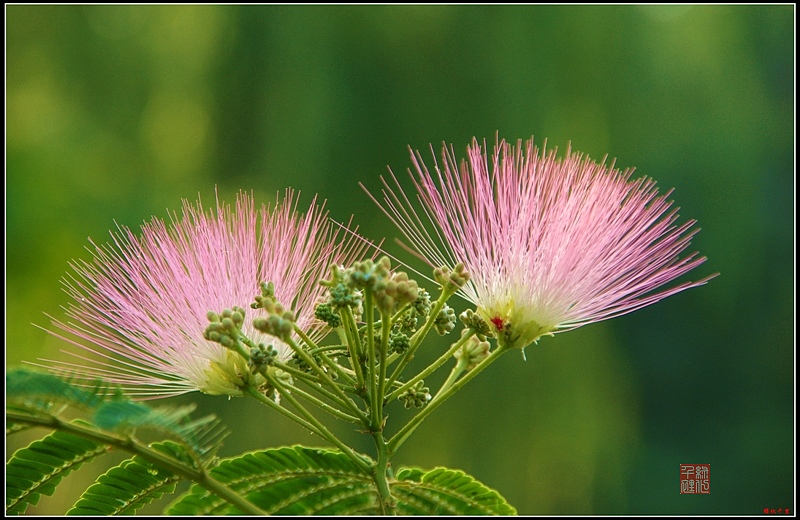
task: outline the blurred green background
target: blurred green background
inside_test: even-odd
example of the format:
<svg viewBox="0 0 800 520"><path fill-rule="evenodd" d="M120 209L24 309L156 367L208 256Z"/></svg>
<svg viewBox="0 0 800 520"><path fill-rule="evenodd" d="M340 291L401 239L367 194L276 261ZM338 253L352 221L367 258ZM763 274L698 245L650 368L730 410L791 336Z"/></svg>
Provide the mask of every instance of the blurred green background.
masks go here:
<svg viewBox="0 0 800 520"><path fill-rule="evenodd" d="M794 508L794 335L793 6L529 7L17 6L7 6L6 366L57 354L65 346L30 323L46 326L68 301L59 284L72 258L87 259L87 236L103 243L116 222L131 227L180 207L181 197L213 203L215 185L227 201L240 189L255 191L258 203L270 201L288 185L302 190L305 205L315 193L328 200L332 218L345 221L352 214L366 236L393 240L396 231L357 185L359 181L376 191L387 165L400 174L410 165L407 146L424 151L447 140L462 154L470 138L547 138L548 146L572 147L599 160L606 155L671 189L683 219L695 218L702 229L691 246L709 258L690 278L722 273L709 283L632 314L544 340L521 356L508 354L431 417L397 455L395 464L459 467L499 491L523 514L761 514L764 508ZM199 413L217 413L233 430L222 455L284 444L318 442L288 421L248 401L193 394L177 400L199 404ZM96 463L75 475L31 513L62 513L102 468ZM679 495L679 464L711 464L711 495ZM344 424L334 430L366 452L371 445ZM426 356L437 356L450 338L432 344ZM9 452L30 439L13 437L6 446Z"/></svg>

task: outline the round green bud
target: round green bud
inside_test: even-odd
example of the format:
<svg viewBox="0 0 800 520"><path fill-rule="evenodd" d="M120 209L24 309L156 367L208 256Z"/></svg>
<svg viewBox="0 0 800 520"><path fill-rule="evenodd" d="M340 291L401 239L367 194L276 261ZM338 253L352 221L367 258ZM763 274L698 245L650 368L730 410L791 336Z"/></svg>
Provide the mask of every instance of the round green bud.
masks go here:
<svg viewBox="0 0 800 520"><path fill-rule="evenodd" d="M403 354L409 349L411 344L410 339L406 334L400 333L391 333L389 341L389 348L391 352L399 354Z"/></svg>
<svg viewBox="0 0 800 520"><path fill-rule="evenodd" d="M412 387L408 389L400 395L398 396L398 400L402 401L406 409L413 408L423 408L432 398L428 387L424 387L424 382L421 380Z"/></svg>
<svg viewBox="0 0 800 520"><path fill-rule="evenodd" d="M317 305L315 309L315 316L317 319L326 323L331 327L335 328L341 326L341 319L339 315L332 310L332 306L326 303L322 303Z"/></svg>
<svg viewBox="0 0 800 520"><path fill-rule="evenodd" d="M431 303L430 294L426 290L422 288L418 288L417 297L411 304L416 313L425 318L430 312L431 308Z"/></svg>
<svg viewBox="0 0 800 520"><path fill-rule="evenodd" d="M480 340L477 336L472 336L462 347L454 353L454 357L460 361L465 355L468 359L466 367L466 370L469 371L476 367L479 363L488 357L490 352L490 346L489 342L485 340Z"/></svg>
<svg viewBox="0 0 800 520"><path fill-rule="evenodd" d="M492 336L492 329L486 321L481 318L478 314L471 309L468 309L459 315L460 320L468 329L472 329L478 335L480 339L484 339L487 336Z"/></svg>
<svg viewBox="0 0 800 520"><path fill-rule="evenodd" d="M454 329L456 320L455 311L447 305L445 305L434 320L434 327L439 335L446 335Z"/></svg>

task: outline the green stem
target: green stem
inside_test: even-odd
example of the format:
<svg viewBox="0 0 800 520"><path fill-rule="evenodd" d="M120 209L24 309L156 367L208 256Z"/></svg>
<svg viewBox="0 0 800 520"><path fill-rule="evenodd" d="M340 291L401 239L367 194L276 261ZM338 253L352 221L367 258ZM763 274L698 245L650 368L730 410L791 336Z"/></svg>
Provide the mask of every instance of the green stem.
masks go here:
<svg viewBox="0 0 800 520"><path fill-rule="evenodd" d="M348 404L335 394L325 389L320 383L319 378L293 368L279 361L274 361L273 366L293 375L298 380L308 385L309 389L310 389L340 406L349 408ZM363 418L367 417L362 413L357 416ZM349 390L354 390L353 388L349 388ZM344 387L343 388L348 389L348 387Z"/></svg>
<svg viewBox="0 0 800 520"><path fill-rule="evenodd" d="M264 404L295 422L308 430L312 433L319 436L324 437L320 431L307 421L288 410L260 392L256 389L252 387L248 387L247 392L250 395L263 404Z"/></svg>
<svg viewBox="0 0 800 520"><path fill-rule="evenodd" d="M344 325L344 320L342 320L342 325L334 329L338 336L342 346L346 347L350 344L346 333L346 329ZM340 320L341 318L341 310L340 312Z"/></svg>
<svg viewBox="0 0 800 520"><path fill-rule="evenodd" d="M373 469L372 476L377 488L380 498L381 515L396 515L396 510L397 500L393 497L388 483L389 467L389 461L391 454L381 432L377 431L372 434L375 442L378 454L377 461Z"/></svg>
<svg viewBox="0 0 800 520"><path fill-rule="evenodd" d="M290 374L294 377L310 384L316 384L321 388L322 381L320 377L305 372L280 361L273 361L272 365Z"/></svg>
<svg viewBox="0 0 800 520"><path fill-rule="evenodd" d="M342 351L346 350L346 344L338 344L336 345L320 346L310 351L312 355L320 352L337 351Z"/></svg>
<svg viewBox="0 0 800 520"><path fill-rule="evenodd" d="M350 334L355 341L354 344L358 352L358 359L363 359L363 347L360 340L359 335L358 323L357 323L353 310L349 307L345 307L345 314L347 318L347 323L350 330Z"/></svg>
<svg viewBox="0 0 800 520"><path fill-rule="evenodd" d="M293 327L295 331L300 337L312 352L316 352L327 366L334 370L344 379L350 384L355 383L348 375L343 372L337 363L333 363L322 351L320 347L295 323Z"/></svg>
<svg viewBox="0 0 800 520"><path fill-rule="evenodd" d="M310 427L309 423L303 420L263 395L258 392L260 400L282 414L288 417L302 426L319 435L319 432ZM356 417L365 417L359 409L327 375L321 368L315 365L317 369L317 373L321 374L327 378L327 382L340 394L341 401L336 400L340 404L354 411ZM292 368L279 361L274 364L279 368L304 379L309 379L308 375ZM232 349L246 360L250 361L250 355L243 346L241 341L237 341ZM301 357L306 356L304 360L308 363L307 359L313 363L313 359L289 337L288 343L297 353L299 349ZM328 394L324 390L321 385L313 386L318 392ZM261 370L262 375L266 376L267 368ZM366 420L362 418L361 422L366 425L368 424Z"/></svg>
<svg viewBox="0 0 800 520"><path fill-rule="evenodd" d="M388 447L391 453L397 452L397 450L414 431L422 421L452 395L481 372L492 363L508 349L503 346L498 346L492 353L469 372L442 393L438 393L436 397L389 440Z"/></svg>
<svg viewBox="0 0 800 520"><path fill-rule="evenodd" d="M381 319L382 323L382 332L380 348L380 358L377 397L377 416L382 422L383 416L383 406L386 401L384 396L385 392L386 377L388 348L389 337L392 325L389 313L382 313Z"/></svg>
<svg viewBox="0 0 800 520"><path fill-rule="evenodd" d="M292 396L286 389L278 379L273 376L266 370L262 370L261 373L278 392L280 392L282 398L287 400L297 411L302 416L315 427L319 435L337 447L359 466L364 471L369 472L370 466L350 448L341 441ZM269 401L267 397L262 395L259 391L252 386L248 388L248 393L260 399L260 396Z"/></svg>
<svg viewBox="0 0 800 520"><path fill-rule="evenodd" d="M433 402L451 387L466 368L469 362L469 355L463 355L458 361L451 371L447 378L431 401Z"/></svg>
<svg viewBox="0 0 800 520"><path fill-rule="evenodd" d="M398 364L389 379L388 385L391 386L398 378L406 366L413 358L415 352L432 327L439 313L444 307L448 299L455 293L443 287L439 298L428 316L424 325L414 333L410 339L410 346L407 351L403 354ZM397 358L398 354L394 354L387 359L387 363L390 364Z"/></svg>
<svg viewBox="0 0 800 520"><path fill-rule="evenodd" d="M372 429L380 427L380 418L378 414L378 395L377 380L375 372L376 364L376 356L374 340L374 310L372 289L366 288L364 292L367 346L367 376L369 380L367 383L367 388L370 406L370 412Z"/></svg>
<svg viewBox="0 0 800 520"><path fill-rule="evenodd" d="M353 386L356 382L349 374L347 374L339 364L334 362L323 352L319 351L317 353L322 359L325 364L333 369L344 382L349 386Z"/></svg>
<svg viewBox="0 0 800 520"><path fill-rule="evenodd" d="M296 386L293 386L291 391L313 404L322 410L340 419L357 424L363 424L363 421L357 417L348 414L328 404Z"/></svg>
<svg viewBox="0 0 800 520"><path fill-rule="evenodd" d="M314 360L310 355L291 338L286 338L286 342L299 357L314 370L333 391L347 406L356 416L359 416L360 411L356 405L330 377ZM298 329L295 325L296 331Z"/></svg>
<svg viewBox="0 0 800 520"><path fill-rule="evenodd" d="M66 432L103 444L107 444L136 455L150 462L166 469L201 486L215 495L220 497L246 514L255 515L266 515L267 513L245 499L229 487L215 479L202 468L195 468L187 466L174 459L131 438L113 436L78 424L67 422L51 416L33 416L7 411L7 420L14 422L46 427Z"/></svg>
<svg viewBox="0 0 800 520"><path fill-rule="evenodd" d="M434 363L392 392L385 400L387 403L396 398L404 392L415 385L419 381L424 379L434 372L450 359L456 351L460 348L475 334L474 330L469 329L469 332L460 338L457 342L453 344L449 350L437 359Z"/></svg>
<svg viewBox="0 0 800 520"><path fill-rule="evenodd" d="M356 328L354 317L350 308L340 310L340 317L342 321L343 328L346 339L346 343L350 352L350 359L351 365L356 376L357 387L364 388L364 378L361 367L361 359L359 345L359 339L357 334L354 336L352 331Z"/></svg>

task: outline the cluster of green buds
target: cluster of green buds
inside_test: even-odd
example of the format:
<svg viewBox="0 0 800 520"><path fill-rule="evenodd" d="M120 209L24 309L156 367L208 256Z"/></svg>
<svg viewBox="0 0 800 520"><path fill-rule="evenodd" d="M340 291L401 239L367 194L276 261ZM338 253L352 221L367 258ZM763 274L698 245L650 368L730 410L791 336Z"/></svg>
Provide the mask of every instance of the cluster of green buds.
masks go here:
<svg viewBox="0 0 800 520"><path fill-rule="evenodd" d="M320 284L328 288L325 298L320 304L327 306L328 310L321 311L322 316L316 316L323 321L327 321L328 313L335 316L341 309L350 308L356 316L360 315L362 311L362 302L363 296L361 292L348 284L348 271L336 265L331 265L331 276L329 280L321 280Z"/></svg>
<svg viewBox="0 0 800 520"><path fill-rule="evenodd" d="M315 308L315 317L319 320L334 328L341 326L341 318L333 309L332 305L328 303L319 303Z"/></svg>
<svg viewBox="0 0 800 520"><path fill-rule="evenodd" d="M432 398L429 388L424 386L424 381L420 380L412 387L407 389L405 392L398 396L398 399L403 402L405 409L416 408L423 408Z"/></svg>
<svg viewBox="0 0 800 520"><path fill-rule="evenodd" d="M242 395L242 390L252 384L259 385L263 383L263 378L258 374L259 370L250 365L240 354L243 348L242 341L247 341L242 334L241 330L245 316L245 310L240 307L234 307L230 309L225 309L219 314L213 311L207 312L207 317L210 322L203 334L205 339L219 344L229 349L222 358L211 361L206 370L202 391L212 395Z"/></svg>
<svg viewBox="0 0 800 520"><path fill-rule="evenodd" d="M411 303L411 307L420 317L425 318L430 313L432 306L430 294L423 288L419 288L418 291L416 300Z"/></svg>
<svg viewBox="0 0 800 520"><path fill-rule="evenodd" d="M252 304L253 308L262 308L268 313L268 318L255 318L253 321L253 327L260 331L278 338L285 342L289 340L294 329L295 315L292 311L286 309L272 298L268 298L264 297Z"/></svg>
<svg viewBox="0 0 800 520"><path fill-rule="evenodd" d="M379 310L384 313L390 313L417 300L419 287L415 281L410 279L405 272L391 272L391 263L388 257L383 257L375 263L370 259L355 263L346 272L347 285L352 289L363 290L369 289L374 293L375 303Z"/></svg>
<svg viewBox="0 0 800 520"><path fill-rule="evenodd" d="M260 285L261 294L256 296L254 299L254 303L251 304L251 308L256 309L260 308L264 308L268 301L273 303L277 303L277 299L275 296L275 288L273 282L261 282Z"/></svg>
<svg viewBox="0 0 800 520"><path fill-rule="evenodd" d="M279 352L271 345L265 346L264 344L260 344L250 350L250 358L248 362L248 365L254 374L271 365L278 358Z"/></svg>
<svg viewBox="0 0 800 520"><path fill-rule="evenodd" d="M329 289L315 308L315 317L333 328L341 327L342 323L341 310L345 308L351 308L358 319L363 314L364 292L370 290L375 305L383 315L401 311L392 318L392 333L402 333L409 337L416 331L419 320L427 317L432 307L430 294L424 289L420 288L415 280L410 279L406 272L391 272L391 260L387 257L383 257L376 261L370 259L356 262L348 268L332 265L330 278L319 283ZM360 329L360 338L366 343L369 326ZM398 336L395 352L402 352L404 347ZM376 326L375 335L380 335L380 328ZM442 321L448 319L443 316Z"/></svg>
<svg viewBox="0 0 800 520"><path fill-rule="evenodd" d="M465 370L469 371L476 367L479 363L488 357L490 353L490 345L488 341L480 339L477 335L472 335L462 347L454 352L454 357L458 360L467 359ZM469 332L467 328L462 331L462 337Z"/></svg>
<svg viewBox="0 0 800 520"><path fill-rule="evenodd" d="M478 337L483 340L488 336L494 335L492 329L486 321L481 318L478 314L471 309L468 309L459 315L459 318L466 328L473 330Z"/></svg>
<svg viewBox="0 0 800 520"><path fill-rule="evenodd" d="M453 293L462 288L470 279L470 275L463 263L458 263L452 271L448 267L443 267L434 269L434 280L442 286L443 290Z"/></svg>
<svg viewBox="0 0 800 520"><path fill-rule="evenodd" d="M455 327L456 321L455 311L446 304L441 310L435 319L434 323L434 327L439 335L445 335L450 333Z"/></svg>
<svg viewBox="0 0 800 520"><path fill-rule="evenodd" d="M375 290L377 285L390 276L391 272L390 260L386 257L382 257L379 261L374 262L370 259L355 262L351 267L347 269L345 275L347 283L350 287L361 289L369 288Z"/></svg>
<svg viewBox="0 0 800 520"><path fill-rule="evenodd" d="M227 348L234 348L240 337L242 325L244 321L246 311L240 307L234 307L231 309L224 309L221 314L211 311L207 312L207 317L210 323L205 329L203 334L205 339L213 342L218 343Z"/></svg>
<svg viewBox="0 0 800 520"><path fill-rule="evenodd" d="M381 312L388 313L394 312L395 310L413 302L418 298L418 286L416 281L409 279L407 273L403 272L391 273L389 278L385 282L377 284L375 293L377 306Z"/></svg>
<svg viewBox="0 0 800 520"><path fill-rule="evenodd" d="M417 298L407 306L407 308L394 319L393 328L395 332L401 332L407 335L413 334L416 330L420 320L425 320L430 312L432 307L430 295L424 288L418 288L417 294Z"/></svg>
<svg viewBox="0 0 800 520"><path fill-rule="evenodd" d="M416 330L418 326L418 313L413 307L409 307L397 316L393 323L393 330L407 334L413 334Z"/></svg>
<svg viewBox="0 0 800 520"><path fill-rule="evenodd" d="M389 351L393 353L399 354L403 354L410 348L411 344L409 336L402 332L394 332L390 335L389 342Z"/></svg>

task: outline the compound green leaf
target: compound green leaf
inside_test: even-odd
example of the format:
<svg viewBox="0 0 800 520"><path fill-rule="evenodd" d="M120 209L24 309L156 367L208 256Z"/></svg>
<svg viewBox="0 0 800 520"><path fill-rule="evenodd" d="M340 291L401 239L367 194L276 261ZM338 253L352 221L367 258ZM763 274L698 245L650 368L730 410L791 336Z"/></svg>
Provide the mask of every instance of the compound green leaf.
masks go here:
<svg viewBox="0 0 800 520"><path fill-rule="evenodd" d="M251 502L270 514L288 515L341 514L368 514L377 512L377 496L372 479L345 455L339 451L294 446L249 453L236 458L224 460L210 472L213 477L243 495ZM204 515L241 514L238 509L195 484L189 491L168 508L167 513L177 515Z"/></svg>
<svg viewBox="0 0 800 520"><path fill-rule="evenodd" d="M145 505L163 496L174 492L176 484L182 478L168 471L150 463L137 456L123 462L98 478L97 482L87 489L67 515L131 515ZM167 453L182 449L179 445L169 442L155 444L151 446Z"/></svg>
<svg viewBox="0 0 800 520"><path fill-rule="evenodd" d="M397 514L406 515L517 515L516 510L496 491L487 487L462 471L436 467L428 472L418 468L401 468L397 474L396 481L391 484L392 493L398 501Z"/></svg>
<svg viewBox="0 0 800 520"><path fill-rule="evenodd" d="M98 382L95 386L85 389L73 385L53 375L23 368L16 368L6 373L6 406L12 405L30 409L35 409L46 411L57 405L67 404L81 408L94 408L112 395L112 389Z"/></svg>
<svg viewBox="0 0 800 520"><path fill-rule="evenodd" d="M35 441L28 446L17 451L8 462L6 466L6 510L8 514L23 514L29 505L36 505L42 494L51 495L64 476L84 463L106 452L110 447L67 433L56 431L39 440Z"/></svg>
<svg viewBox="0 0 800 520"><path fill-rule="evenodd" d="M269 514L286 515L362 515L382 513L379 497L373 480L345 455L335 450L293 446L250 453L223 461L210 472L213 477L238 492L248 500ZM404 468L389 483L393 495L397 500L397 515L512 515L517 513L498 493L461 471L437 468L427 472L417 468ZM195 485L168 508L167 513L177 515L208 515L241 514L239 510L222 499Z"/></svg>

